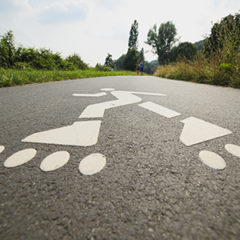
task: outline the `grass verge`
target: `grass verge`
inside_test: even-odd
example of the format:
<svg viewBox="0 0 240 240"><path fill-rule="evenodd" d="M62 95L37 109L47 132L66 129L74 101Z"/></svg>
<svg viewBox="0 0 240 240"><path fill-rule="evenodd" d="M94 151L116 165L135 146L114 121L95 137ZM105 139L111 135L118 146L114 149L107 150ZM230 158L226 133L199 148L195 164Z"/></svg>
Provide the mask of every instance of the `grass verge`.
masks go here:
<svg viewBox="0 0 240 240"><path fill-rule="evenodd" d="M59 71L37 70L26 70L6 69L0 69L0 88L2 87L6 87L19 85L23 85L33 83L40 83L52 81L68 80L73 79L86 78L106 76L111 76L132 75L136 75L136 73L134 72L120 71L122 72L113 71L105 72L101 71L89 70L67 71Z"/></svg>
<svg viewBox="0 0 240 240"><path fill-rule="evenodd" d="M201 83L224 86L228 86L236 88L240 88L240 67L236 65L228 64L222 63L224 64L218 64L213 61L208 61L205 59L198 59L194 61L180 61L174 64L163 66L159 66L155 72L155 76L172 79L179 80L183 80Z"/></svg>

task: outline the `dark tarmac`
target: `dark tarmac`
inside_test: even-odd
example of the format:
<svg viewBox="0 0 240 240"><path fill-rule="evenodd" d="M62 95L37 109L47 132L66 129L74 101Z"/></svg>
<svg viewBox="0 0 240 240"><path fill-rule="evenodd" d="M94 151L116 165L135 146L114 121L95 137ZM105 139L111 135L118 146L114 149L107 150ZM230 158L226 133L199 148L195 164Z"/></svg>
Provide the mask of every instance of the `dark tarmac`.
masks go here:
<svg viewBox="0 0 240 240"><path fill-rule="evenodd" d="M6 148L0 155L0 239L65 239L87 239L91 240L100 239L162 239L240 239L240 158L231 155L224 148L226 144L235 144L240 146L240 90L236 89L142 76L119 76L45 83L0 89L0 144ZM69 125L79 120L79 116L87 105L115 99L111 94L97 98L87 98L73 97L72 93L99 93L101 88L114 88L118 90L163 93L167 97L151 96L141 96L142 102L151 101L181 113L180 116L168 119L142 108L135 104L110 109L105 112L97 145L87 147L65 146L46 144L20 142L26 136L37 132ZM231 130L233 134L188 147L178 140L184 125L179 121L192 116ZM85 156L99 151L107 157L107 163L104 169L95 175L89 176L82 175L79 171L79 163ZM68 151L71 156L70 160L64 167L52 172L42 172L39 167L41 162L47 155L60 150ZM4 168L3 163L11 154L26 148L34 148L38 151L36 157L24 165L14 168ZM219 154L226 161L226 168L222 170L212 169L201 162L198 155L201 150L208 150Z"/></svg>

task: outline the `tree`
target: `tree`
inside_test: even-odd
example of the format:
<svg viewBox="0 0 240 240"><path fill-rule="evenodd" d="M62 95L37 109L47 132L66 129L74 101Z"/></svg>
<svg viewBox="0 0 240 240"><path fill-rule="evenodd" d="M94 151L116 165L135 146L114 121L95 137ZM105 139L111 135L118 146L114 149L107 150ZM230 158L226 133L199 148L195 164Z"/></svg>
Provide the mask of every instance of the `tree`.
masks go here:
<svg viewBox="0 0 240 240"><path fill-rule="evenodd" d="M206 39L202 39L204 40L201 40L197 42L194 43L194 44L197 48L198 51L202 50L205 43Z"/></svg>
<svg viewBox="0 0 240 240"><path fill-rule="evenodd" d="M8 31L5 35L1 36L0 45L0 66L7 68L13 67L15 63L15 54L16 50L14 44L14 38L13 33L12 31Z"/></svg>
<svg viewBox="0 0 240 240"><path fill-rule="evenodd" d="M184 43L180 43L178 46L174 47L171 49L170 58L171 61L177 61L179 59L185 59L192 60L196 54L197 52L197 47L193 44L189 42L182 42Z"/></svg>
<svg viewBox="0 0 240 240"><path fill-rule="evenodd" d="M81 70L85 70L88 69L88 65L82 61L81 57L77 54L74 54L68 57L67 58L66 60L71 63L73 63L76 67L77 68Z"/></svg>
<svg viewBox="0 0 240 240"><path fill-rule="evenodd" d="M143 64L145 60L144 53L144 49L142 48L139 54L139 58L140 64L142 62Z"/></svg>
<svg viewBox="0 0 240 240"><path fill-rule="evenodd" d="M26 67L30 67L35 69L56 70L64 70L64 69L68 70L70 69L69 65L66 61L62 59L61 55L58 53L53 53L50 49L46 49L42 48L38 50L39 49L29 48L20 47L16 49L15 60L16 61L15 65L17 68Z"/></svg>
<svg viewBox="0 0 240 240"><path fill-rule="evenodd" d="M138 35L139 34L138 29L138 23L135 19L134 22L131 27L130 32L130 34L128 44L128 48L131 49L137 49L137 45Z"/></svg>
<svg viewBox="0 0 240 240"><path fill-rule="evenodd" d="M123 70L124 68L124 64L126 56L126 54L121 55L115 62L115 65L118 70Z"/></svg>
<svg viewBox="0 0 240 240"><path fill-rule="evenodd" d="M124 60L124 69L132 71L135 71L136 69L136 67L139 62L139 53L134 47L133 49L129 49Z"/></svg>
<svg viewBox="0 0 240 240"><path fill-rule="evenodd" d="M231 15L231 14L222 19L219 23L215 23L212 27L210 36L206 39L203 50L205 56L208 57L218 56L219 57L224 61L229 62L233 61L240 49L240 14Z"/></svg>
<svg viewBox="0 0 240 240"><path fill-rule="evenodd" d="M139 53L137 49L138 34L138 23L135 19L134 22L131 27L130 32L130 34L128 44L128 51L125 58L124 57L124 61L123 65L126 70L134 71L136 70L136 66L139 62Z"/></svg>
<svg viewBox="0 0 240 240"><path fill-rule="evenodd" d="M167 21L169 22L163 23L162 23L157 32L157 27L155 24L152 29L149 30L147 38L146 44L152 46L153 50L154 53L158 55L158 58L159 64L167 64L169 61L170 49L171 51L172 46L176 41L176 30L175 25L171 22Z"/></svg>
<svg viewBox="0 0 240 240"><path fill-rule="evenodd" d="M105 64L103 64L111 68L114 68L114 62L112 58L112 55L108 53L108 54L105 60Z"/></svg>

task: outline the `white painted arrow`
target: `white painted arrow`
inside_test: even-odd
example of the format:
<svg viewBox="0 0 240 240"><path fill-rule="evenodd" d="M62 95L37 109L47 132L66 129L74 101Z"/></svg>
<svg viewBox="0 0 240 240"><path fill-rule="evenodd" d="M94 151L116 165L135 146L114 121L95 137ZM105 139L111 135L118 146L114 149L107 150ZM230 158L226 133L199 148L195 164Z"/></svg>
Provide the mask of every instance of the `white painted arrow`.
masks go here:
<svg viewBox="0 0 240 240"><path fill-rule="evenodd" d="M181 134L180 139L186 146L189 146L207 141L213 139L227 135L232 133L232 132L228 130L218 126L202 120L194 117L190 117L188 118L183 120L180 122L184 123L184 127Z"/></svg>

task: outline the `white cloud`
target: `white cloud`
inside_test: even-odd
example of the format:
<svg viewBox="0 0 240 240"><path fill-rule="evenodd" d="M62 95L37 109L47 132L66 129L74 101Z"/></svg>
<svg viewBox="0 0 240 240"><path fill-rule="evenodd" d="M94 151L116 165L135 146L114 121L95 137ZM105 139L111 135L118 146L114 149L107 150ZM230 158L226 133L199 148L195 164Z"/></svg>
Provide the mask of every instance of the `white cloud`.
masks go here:
<svg viewBox="0 0 240 240"><path fill-rule="evenodd" d="M75 52L79 54L88 63L94 65L98 62L103 63L108 52L112 54L115 59L127 51L128 40L130 27L134 20L137 19L139 23L139 48L144 47L145 51L151 50L149 46L145 44L148 30L155 24L159 25L164 22L171 21L175 24L179 35L182 41L189 41L194 42L202 39L204 35L209 34L212 25L211 22L215 22L230 13L235 14L240 8L239 0L202 0L201 2L192 0L149 0L144 2L135 0L128 1L126 0L45 0L1 0L0 7L0 35L12 29L18 43L22 43L26 47L48 48L61 53L66 56ZM156 58L151 53L147 53L147 59Z"/></svg>

